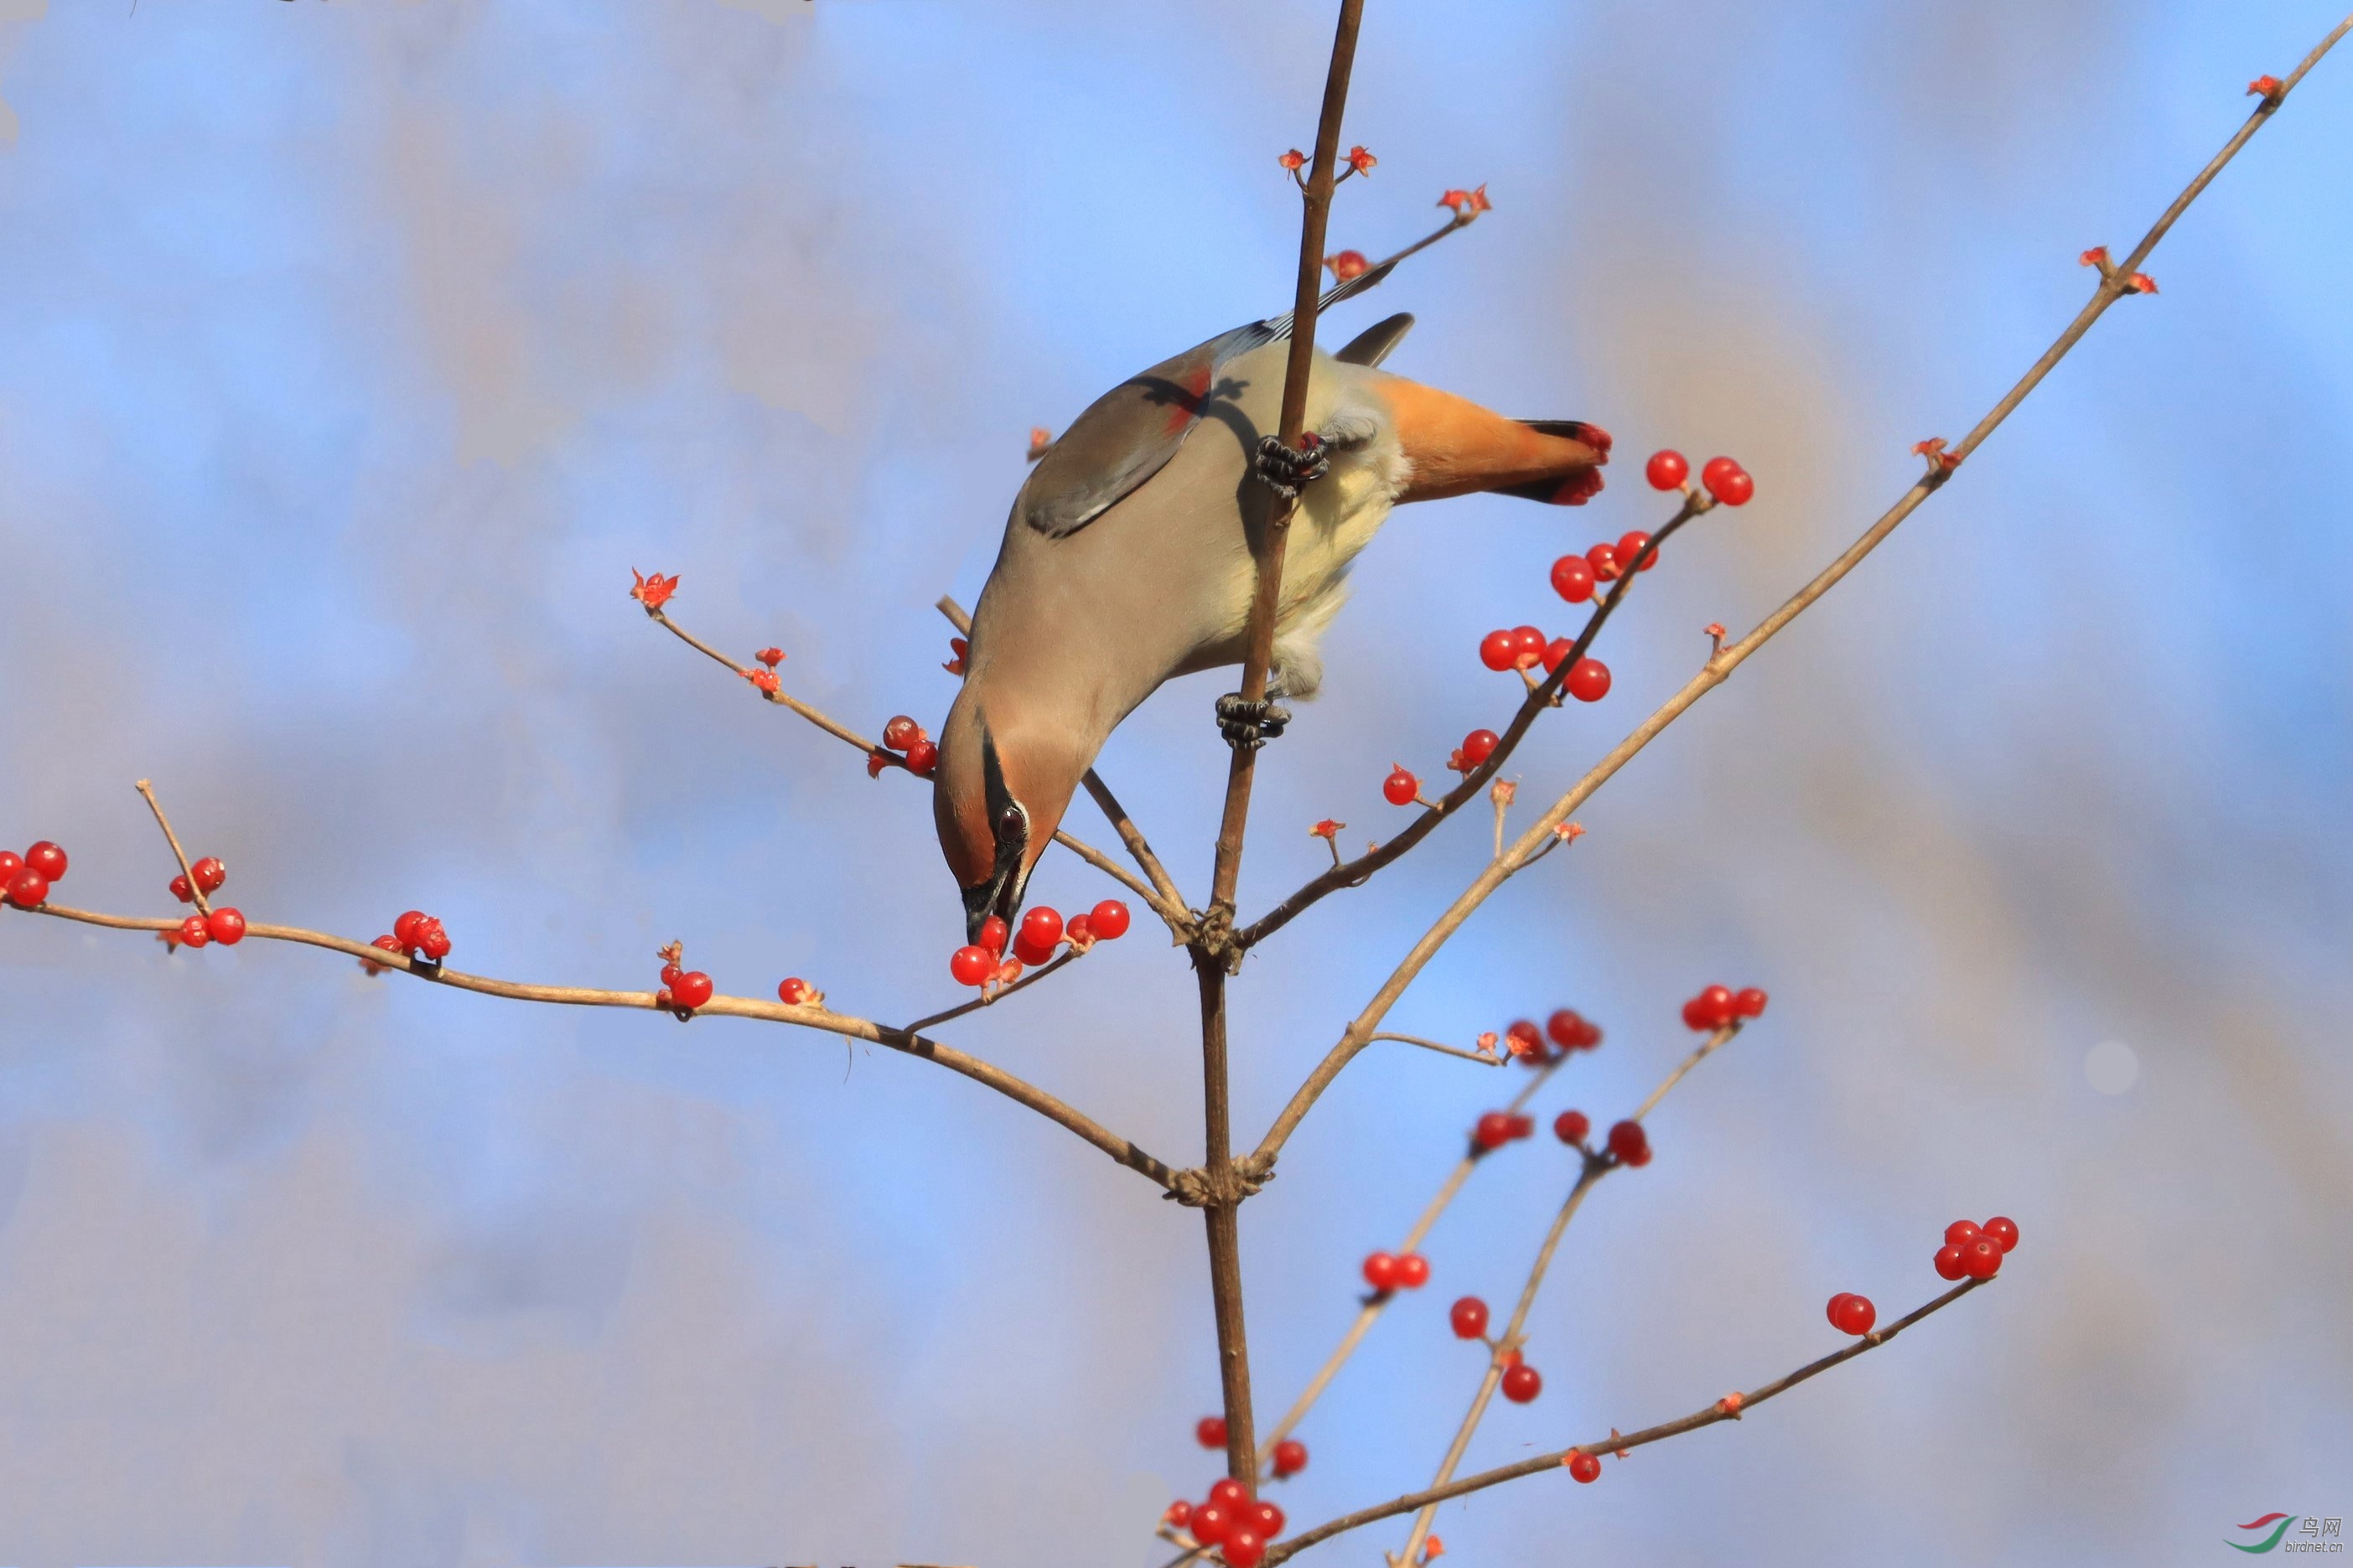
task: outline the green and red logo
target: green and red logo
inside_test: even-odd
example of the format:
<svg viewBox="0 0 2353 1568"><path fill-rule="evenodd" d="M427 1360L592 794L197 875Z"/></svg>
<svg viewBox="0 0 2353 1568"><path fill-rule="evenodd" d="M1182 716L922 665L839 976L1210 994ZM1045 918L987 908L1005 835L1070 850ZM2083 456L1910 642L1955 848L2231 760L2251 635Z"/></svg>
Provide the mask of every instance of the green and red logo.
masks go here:
<svg viewBox="0 0 2353 1568"><path fill-rule="evenodd" d="M2277 1548L2285 1531L2298 1516L2274 1511L2263 1515L2253 1521L2234 1527L2242 1531L2253 1532L2268 1530L2268 1533L2253 1544L2235 1542L2224 1542L2243 1552L2255 1553L2270 1552Z"/></svg>

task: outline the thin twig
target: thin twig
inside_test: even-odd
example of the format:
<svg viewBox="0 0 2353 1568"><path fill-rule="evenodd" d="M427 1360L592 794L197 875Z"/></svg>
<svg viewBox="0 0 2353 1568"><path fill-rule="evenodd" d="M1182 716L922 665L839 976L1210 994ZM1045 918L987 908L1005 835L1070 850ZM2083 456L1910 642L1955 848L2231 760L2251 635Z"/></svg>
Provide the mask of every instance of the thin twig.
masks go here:
<svg viewBox="0 0 2353 1568"><path fill-rule="evenodd" d="M1332 892L1365 885L1376 872L1403 857L1480 792L1499 772L1536 720L1548 709L1558 707L1567 673L1587 652L1628 593L1643 563L1655 559L1662 546L1693 519L1714 509L1715 503L1704 495L1687 492L1679 511L1662 526L1632 563L1621 563L1620 576L1597 600L1571 648L1544 680L1530 684L1522 703L1489 756L1437 802L1431 803L1401 832L1351 862L1336 859L1334 868L1312 879L1237 934L1239 945L1253 947Z"/></svg>
<svg viewBox="0 0 2353 1568"><path fill-rule="evenodd" d="M1289 1411L1261 1444L1261 1465L1271 1464L1273 1447L1294 1431L1354 1352L1374 1322L1396 1297L1393 1292L1368 1296L1343 1339ZM1415 1253L1461 1189L1475 1166L1484 1162L1491 1152L1474 1146L1459 1161L1396 1250L1399 1256ZM1537 1068L1506 1107L1508 1113L1518 1113L1567 1059L1563 1055Z"/></svg>
<svg viewBox="0 0 2353 1568"><path fill-rule="evenodd" d="M1160 896L1153 906L1180 941L1189 935L1191 925L1184 895L1135 823L1092 766L1082 777L1082 784ZM972 618L952 596L943 595L934 605L958 632L969 637Z"/></svg>
<svg viewBox="0 0 2353 1568"><path fill-rule="evenodd" d="M1165 1189L1172 1186L1174 1173L1162 1162L1059 1099L1001 1068L908 1029L899 1029L818 1006L717 994L695 1011L695 1016L733 1016L802 1026L879 1045L938 1064L988 1087L1050 1119ZM248 922L245 938L298 943L345 953L376 967L459 990L531 1003L658 1010L655 993L525 984L475 975L332 934L301 928ZM119 916L69 908L48 901L31 912L111 929L157 931L175 931L181 922L170 919Z"/></svg>
<svg viewBox="0 0 2353 1568"><path fill-rule="evenodd" d="M786 693L757 687L754 688L765 701L786 708L884 765L910 773L904 758L871 742L819 710ZM1166 921L1172 917L1154 890L1108 856L1060 829L1053 839L1129 889ZM752 671L680 626L659 607L646 609L647 616L689 645L747 680Z"/></svg>
<svg viewBox="0 0 2353 1568"><path fill-rule="evenodd" d="M1888 1342L1899 1333L1990 1281L1970 1279L1893 1323L1742 1395L1736 1408L1725 1399L1683 1417L1630 1433L1611 1433L1609 1436L1478 1473L1349 1513L1300 1532L1270 1548L1262 1562L1275 1565L1325 1540L1357 1528L1521 1478L1556 1470L1578 1455L1602 1456L1624 1452L1723 1421L1741 1418L1757 1406L1821 1373Z"/></svg>
<svg viewBox="0 0 2353 1568"><path fill-rule="evenodd" d="M1593 1185L1619 1164L1615 1157L1585 1152L1579 1176L1561 1206L1534 1261L1510 1321L1493 1343L1493 1353L1478 1390L1432 1483L1435 1488L1446 1485L1462 1458L1507 1368L1506 1356L1519 1350L1525 1339L1525 1324L1566 1230ZM1640 1121L1700 1062L1740 1031L1736 1022L1714 1032L1663 1079L1630 1119ZM1419 1511L1398 1562L1415 1563L1436 1515L1434 1503Z"/></svg>
<svg viewBox="0 0 2353 1568"><path fill-rule="evenodd" d="M1083 951L1073 945L1046 963L1034 969L1010 984L982 994L963 1004L921 1018L902 1026L902 1032L911 1034L955 1019L997 1004L1010 995L1026 989L1082 957Z"/></svg>
<svg viewBox="0 0 2353 1568"><path fill-rule="evenodd" d="M1503 1066L1511 1058L1498 1052L1479 1052L1414 1036L1394 1033L1380 1033L1370 1037L1376 1040L1385 1040L1411 1045L1434 1052L1491 1066Z"/></svg>
<svg viewBox="0 0 2353 1568"><path fill-rule="evenodd" d="M149 780L142 779L135 782L135 787L148 804L182 869L182 873L198 912L210 916L210 907L205 891L197 882L189 861ZM182 922L173 922L175 927Z"/></svg>
<svg viewBox="0 0 2353 1568"><path fill-rule="evenodd" d="M1745 637L1709 658L1695 676L1649 717L1538 818L1502 859L1489 864L1412 949L1374 998L1294 1094L1246 1163L1253 1171L1270 1170L1277 1154L1314 1104L1354 1057L1398 996L1476 908L1518 868L1531 862L1546 837L1662 731L1842 579L1957 470L1939 466L1923 477L1848 548ZM2353 27L2350 16L2326 37L2251 116L2166 210L2124 262L2103 274L2091 300L2018 382L1951 451L1956 463L1980 446L2041 383L2108 308L2127 292L2126 279L2138 270L2157 244L2319 59ZM1240 935L1245 942L1257 940L1325 891L1336 871L1319 878ZM1425 828L1427 815L1399 838Z"/></svg>

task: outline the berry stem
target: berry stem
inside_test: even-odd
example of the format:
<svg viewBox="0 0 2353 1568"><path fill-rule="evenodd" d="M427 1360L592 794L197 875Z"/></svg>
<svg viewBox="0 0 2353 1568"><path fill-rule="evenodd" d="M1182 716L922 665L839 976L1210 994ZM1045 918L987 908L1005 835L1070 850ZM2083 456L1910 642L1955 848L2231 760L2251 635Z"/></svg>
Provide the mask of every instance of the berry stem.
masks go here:
<svg viewBox="0 0 2353 1568"><path fill-rule="evenodd" d="M208 917L210 913L210 905L205 890L195 879L187 858L149 780L139 779L134 786L146 801L181 868L182 876L185 878L196 910ZM181 922L168 922L174 927Z"/></svg>
<svg viewBox="0 0 2353 1568"><path fill-rule="evenodd" d="M1384 1040L1408 1044L1442 1054L1491 1066L1502 1066L1511 1058L1500 1053L1485 1054L1419 1037L1397 1033L1380 1033L1370 1037L1369 1040Z"/></svg>

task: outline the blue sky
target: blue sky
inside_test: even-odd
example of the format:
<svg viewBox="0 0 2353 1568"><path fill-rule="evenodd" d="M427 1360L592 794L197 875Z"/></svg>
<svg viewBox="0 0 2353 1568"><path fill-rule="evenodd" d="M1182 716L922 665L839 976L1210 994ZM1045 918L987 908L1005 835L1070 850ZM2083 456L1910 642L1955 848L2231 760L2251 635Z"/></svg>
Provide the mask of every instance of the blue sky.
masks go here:
<svg viewBox="0 0 2353 1568"><path fill-rule="evenodd" d="M863 728L948 703L940 593L977 594L1027 441L1143 363L1286 303L1297 204L1271 158L1310 136L1328 6L802 2L0 5L0 840L67 844L75 903L160 914L168 867L131 781L149 776L249 916L371 936L412 905L441 915L470 969L581 984L646 985L669 938L734 993L805 973L846 1010L902 1018L942 1005L959 920L920 793L748 696L634 613L629 569L681 573L681 621L731 650L784 646L787 688ZM1585 808L1586 839L1496 899L1397 1009L1396 1027L1458 1038L1567 1003L1610 1030L1536 1108L1628 1109L1682 1048L1679 1000L1711 979L1769 987L1772 1012L1656 1116L1657 1162L1597 1194L1533 1322L1545 1397L1489 1420L1474 1464L1666 1417L1820 1354L1832 1290L1912 1305L1947 1220L2009 1212L2027 1235L1999 1288L1744 1423L1651 1449L1589 1489L1536 1480L1448 1508L1438 1529L1462 1561L1527 1562L1567 1547L1651 1562L2196 1561L2260 1512L2348 1512L2348 944L2347 582L2350 60L2329 60L2155 255L2159 297L2125 301L1929 508ZM944 1072L785 1030L518 1007L377 981L331 957L253 944L171 960L144 940L0 919L0 1562L1146 1563L1157 1508L1211 1478L1188 1433L1216 1388L1198 1224L1073 1141ZM2081 248L2129 243L2238 122L2249 77L2284 70L2337 18L2310 7L1932 3L1372 5L1347 127L1382 163L1343 192L1334 240L1377 252L1423 232L1440 188L1489 181L1497 208L1332 326L1417 312L1392 368L1517 414L1598 420L1627 454L1732 452L1758 478L1756 503L1707 520L1610 630L1611 698L1547 722L1515 762L1525 798L1556 794L1695 667L1702 624L1752 625L1902 491L1915 439L1965 430L2082 303ZM1362 562L1321 699L1262 768L1246 910L1314 871L1317 817L1391 832L1377 784L1392 759L1428 770L1507 701L1471 652L1493 625L1561 624L1550 559L1658 518L1628 465L1584 513L1474 498L1400 514ZM1255 1374L1271 1417L1345 1326L1356 1259L1399 1235L1499 1087L1460 1062L1369 1055L1314 1113L1245 1221ZM1424 1481L1479 1373L1441 1321L1454 1293L1510 1294L1569 1172L1533 1144L1488 1168L1430 1242L1434 1285L1391 1314L1303 1431L1316 1457L1282 1501L1303 1523ZM1144 932L952 1036L1178 1159L1199 1136L1189 976ZM1271 942L1237 984L1238 1122L1253 1133L1481 858L1469 822ZM1205 676L1147 704L1103 763L1190 889L1205 886L1221 763ZM1089 903L1101 879L1050 858L1037 896ZM2113 1040L2138 1065L2126 1093L2093 1088L2086 1059ZM1370 1561L1404 1535L1374 1531L1309 1561Z"/></svg>

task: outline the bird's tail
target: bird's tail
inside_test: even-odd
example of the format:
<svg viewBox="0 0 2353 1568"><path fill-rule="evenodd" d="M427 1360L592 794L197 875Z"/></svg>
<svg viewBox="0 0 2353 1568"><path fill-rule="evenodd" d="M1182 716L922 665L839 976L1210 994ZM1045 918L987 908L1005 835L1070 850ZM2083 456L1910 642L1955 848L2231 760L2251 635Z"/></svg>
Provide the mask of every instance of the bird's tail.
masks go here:
<svg viewBox="0 0 2353 1568"><path fill-rule="evenodd" d="M1609 459L1610 438L1606 430L1578 421L1509 419L1458 396L1392 375L1381 383L1394 416L1399 445L1410 470L1399 501L1431 500L1488 490L1554 504L1582 504L1603 488L1600 468Z"/></svg>

